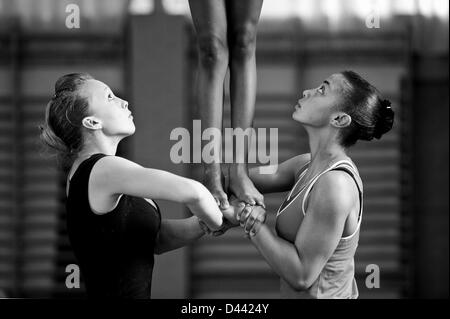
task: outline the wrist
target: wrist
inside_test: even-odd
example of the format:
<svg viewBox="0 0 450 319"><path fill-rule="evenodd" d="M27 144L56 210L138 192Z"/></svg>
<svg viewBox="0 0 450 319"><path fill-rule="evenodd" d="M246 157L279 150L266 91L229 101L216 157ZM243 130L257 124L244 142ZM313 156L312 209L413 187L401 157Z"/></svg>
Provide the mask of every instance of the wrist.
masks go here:
<svg viewBox="0 0 450 319"><path fill-rule="evenodd" d="M253 240L256 239L257 235L261 233L266 226L265 223L265 218L264 221L258 220L257 219L249 232L245 231L247 239Z"/></svg>
<svg viewBox="0 0 450 319"><path fill-rule="evenodd" d="M211 231L208 226L204 221L197 217L196 216L198 224L202 232L202 236L204 235L208 235L212 232Z"/></svg>

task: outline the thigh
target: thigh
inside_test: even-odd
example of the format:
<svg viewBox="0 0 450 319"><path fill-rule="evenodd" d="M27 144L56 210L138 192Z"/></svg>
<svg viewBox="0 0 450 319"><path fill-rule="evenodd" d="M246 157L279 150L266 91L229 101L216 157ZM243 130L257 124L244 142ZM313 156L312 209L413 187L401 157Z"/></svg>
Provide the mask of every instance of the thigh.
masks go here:
<svg viewBox="0 0 450 319"><path fill-rule="evenodd" d="M227 31L227 21L226 10L224 0L189 0L189 6L195 29L198 37L209 36L214 36L222 39L226 39Z"/></svg>
<svg viewBox="0 0 450 319"><path fill-rule="evenodd" d="M263 0L226 0L226 6L228 22L228 29L231 31L237 31L245 27L249 27L253 26L256 33L256 27L259 21L261 11L263 3Z"/></svg>

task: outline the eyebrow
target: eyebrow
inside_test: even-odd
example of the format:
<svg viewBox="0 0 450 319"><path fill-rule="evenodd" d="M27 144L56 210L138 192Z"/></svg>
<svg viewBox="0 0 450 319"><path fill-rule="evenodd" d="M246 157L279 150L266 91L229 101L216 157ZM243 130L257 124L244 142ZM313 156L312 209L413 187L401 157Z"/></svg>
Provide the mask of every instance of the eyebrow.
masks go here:
<svg viewBox="0 0 450 319"><path fill-rule="evenodd" d="M324 80L323 83L324 84L328 85L329 90L332 90L330 82L328 80Z"/></svg>

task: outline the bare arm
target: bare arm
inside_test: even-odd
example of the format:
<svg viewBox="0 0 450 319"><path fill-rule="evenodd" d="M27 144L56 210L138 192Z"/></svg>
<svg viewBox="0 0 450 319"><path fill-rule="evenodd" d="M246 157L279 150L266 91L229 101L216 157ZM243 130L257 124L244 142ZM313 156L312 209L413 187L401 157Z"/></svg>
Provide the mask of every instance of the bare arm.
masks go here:
<svg viewBox="0 0 450 319"><path fill-rule="evenodd" d="M162 219L161 226L155 248L155 253L158 254L177 249L190 244L204 235L210 233L212 230L205 228L206 225L201 226L199 218L195 216L189 218L176 220ZM213 231L213 235L217 236L221 235L231 228L239 225L235 218L238 213L243 209L244 204L238 202L237 199L232 197L230 200L231 205L227 208L222 210L223 216L228 219L223 224L220 230L216 231Z"/></svg>
<svg viewBox="0 0 450 319"><path fill-rule="evenodd" d="M140 197L165 200L182 203L188 206L192 213L200 218L212 229L218 229L222 224L222 215L214 199L208 190L199 182L164 171L155 169L145 168L135 163L120 157L114 156L108 156L99 160L94 166L91 175L89 186L93 185L97 189L101 190L103 194L114 198L122 194Z"/></svg>
<svg viewBox="0 0 450 319"><path fill-rule="evenodd" d="M342 235L346 219L357 198L349 187L353 187L351 179L345 172L333 171L325 174L320 178L311 194L306 215L298 231L294 244L275 235L266 225L262 225L256 235L251 238L252 242L257 248L276 273L297 290L305 290L312 285L333 253Z"/></svg>
<svg viewBox="0 0 450 319"><path fill-rule="evenodd" d="M182 219L173 220L167 219L163 219L161 222L161 226L155 248L155 253L158 254L162 254L162 253L180 248L190 244L204 235L205 231L201 227L198 218L195 216L191 216L193 217Z"/></svg>
<svg viewBox="0 0 450 319"><path fill-rule="evenodd" d="M261 174L260 167L254 167L249 170L249 176L252 181L257 189L262 193L267 193L282 192L291 189L295 182L295 175L299 169L307 163L310 159L310 154L308 153L296 156L282 163L277 166L272 166L275 172L272 174Z"/></svg>

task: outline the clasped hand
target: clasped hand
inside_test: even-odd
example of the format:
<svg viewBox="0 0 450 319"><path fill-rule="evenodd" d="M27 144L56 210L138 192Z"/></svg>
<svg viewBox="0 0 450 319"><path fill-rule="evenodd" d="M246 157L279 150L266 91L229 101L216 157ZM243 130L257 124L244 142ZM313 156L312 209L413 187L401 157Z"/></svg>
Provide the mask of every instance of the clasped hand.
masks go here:
<svg viewBox="0 0 450 319"><path fill-rule="evenodd" d="M264 207L258 205L254 205L246 204L240 201L235 197L233 195L229 202L230 205L226 208L221 209L224 217L224 222L222 227L218 230L212 233L215 236L219 236L225 233L228 229L239 226L243 227L244 230L247 236L254 236L258 231L261 226L265 221L266 217L266 211Z"/></svg>

